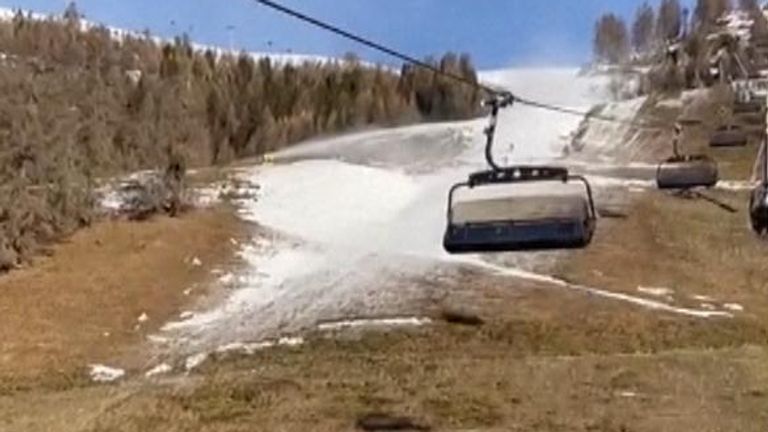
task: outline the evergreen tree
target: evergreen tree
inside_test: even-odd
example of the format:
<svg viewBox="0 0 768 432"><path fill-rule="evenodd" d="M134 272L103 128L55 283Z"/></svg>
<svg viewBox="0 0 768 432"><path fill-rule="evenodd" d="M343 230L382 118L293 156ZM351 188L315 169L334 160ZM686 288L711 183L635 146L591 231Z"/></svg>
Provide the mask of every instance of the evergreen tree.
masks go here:
<svg viewBox="0 0 768 432"><path fill-rule="evenodd" d="M678 0L662 0L659 10L656 24L657 38L662 41L675 40L680 36L683 26L683 16L681 7Z"/></svg>
<svg viewBox="0 0 768 432"><path fill-rule="evenodd" d="M635 18L632 29L632 44L636 53L641 54L645 54L651 49L654 35L655 15L653 8L645 1L636 11Z"/></svg>
<svg viewBox="0 0 768 432"><path fill-rule="evenodd" d="M629 52L630 41L626 25L622 19L613 14L605 14L598 21L595 28L594 51L597 60L614 64L619 64L627 59Z"/></svg>
<svg viewBox="0 0 768 432"><path fill-rule="evenodd" d="M731 5L730 0L697 0L696 8L694 13L697 26L706 29L714 25L718 19L731 9Z"/></svg>

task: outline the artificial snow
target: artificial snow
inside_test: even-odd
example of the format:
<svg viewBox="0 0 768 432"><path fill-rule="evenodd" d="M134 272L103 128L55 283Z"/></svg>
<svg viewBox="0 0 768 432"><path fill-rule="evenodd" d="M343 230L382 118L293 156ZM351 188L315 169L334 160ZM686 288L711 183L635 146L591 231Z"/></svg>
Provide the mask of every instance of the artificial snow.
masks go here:
<svg viewBox="0 0 768 432"><path fill-rule="evenodd" d="M475 171L487 168L483 153L486 118L467 122L422 125L365 132L309 142L269 156L274 163L241 168L234 175L243 195L254 195L254 199L235 199L239 216L260 226L258 237L239 245L243 266L234 274L220 276L230 290L227 297L210 309L162 328L163 334L178 339L186 354L230 350L252 352L281 344L276 335L301 332L320 323L322 329L350 328L374 325L424 325L420 318L405 318L401 321L329 320L342 316L386 315L398 312L384 309L419 293L411 288L413 279L427 277L440 266L472 264L513 277L522 277L652 309L702 318L731 316L726 312L677 308L663 302L571 284L550 277L490 264L479 257L453 258L442 249L448 189ZM500 113L496 159L507 163L550 162L560 157L582 118L519 105ZM481 74L485 81L520 92L522 96L585 111L607 98L597 90L605 83L605 78L577 78L574 70L512 70ZM632 117L645 102L641 98L605 108L608 115ZM590 176L597 183L626 187L651 188L653 182ZM604 140L597 146L613 146L620 131L601 124L603 131L587 137ZM193 364L202 357L197 354L186 359ZM267 341L248 345L243 340ZM519 261L524 263L530 256L522 254ZM287 338L282 344L300 343Z"/></svg>
<svg viewBox="0 0 768 432"><path fill-rule="evenodd" d="M644 287L642 286L637 288L638 292L656 297L666 297L674 294L674 290L668 288L654 287Z"/></svg>
<svg viewBox="0 0 768 432"><path fill-rule="evenodd" d="M167 374L172 372L173 368L169 364L163 363L153 368L145 373L145 377L149 378Z"/></svg>
<svg viewBox="0 0 768 432"><path fill-rule="evenodd" d="M350 329L365 327L406 327L410 326L417 327L430 324L432 320L428 318L408 317L404 318L394 318L372 319L344 320L342 321L322 323L317 326L318 330L325 331L330 331Z"/></svg>
<svg viewBox="0 0 768 432"><path fill-rule="evenodd" d="M186 371L191 371L197 368L203 364L208 358L208 353L202 352L204 353L199 353L188 357L185 361L185 367Z"/></svg>
<svg viewBox="0 0 768 432"><path fill-rule="evenodd" d="M125 370L120 369L98 364L90 365L90 370L89 374L92 381L102 383L107 383L117 381L125 376Z"/></svg>

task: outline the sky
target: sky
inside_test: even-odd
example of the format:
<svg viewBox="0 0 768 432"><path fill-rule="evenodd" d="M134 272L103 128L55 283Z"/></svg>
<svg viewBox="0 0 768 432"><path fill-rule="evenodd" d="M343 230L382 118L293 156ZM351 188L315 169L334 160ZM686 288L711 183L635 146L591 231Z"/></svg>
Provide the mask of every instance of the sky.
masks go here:
<svg viewBox="0 0 768 432"><path fill-rule="evenodd" d="M420 58L432 54L440 54L449 50L469 53L480 69L493 69L512 66L581 65L590 60L593 23L603 12L613 12L630 19L642 0L277 0L286 5ZM252 0L78 0L77 6L87 19L115 27L140 31L147 29L153 34L168 37L186 32L197 42L252 51L270 51L339 56L352 51L365 59L396 66L398 62L268 9ZM61 13L69 0L0 0L0 6L46 13Z"/></svg>

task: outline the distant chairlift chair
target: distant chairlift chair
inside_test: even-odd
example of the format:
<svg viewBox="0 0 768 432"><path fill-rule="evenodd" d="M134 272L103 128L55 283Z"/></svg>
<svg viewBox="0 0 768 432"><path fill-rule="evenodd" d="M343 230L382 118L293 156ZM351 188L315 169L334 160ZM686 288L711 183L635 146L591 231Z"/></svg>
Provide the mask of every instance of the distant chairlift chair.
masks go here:
<svg viewBox="0 0 768 432"><path fill-rule="evenodd" d="M713 134L710 140L710 147L717 148L725 148L742 147L746 146L748 142L748 138L747 134L740 126L732 124L725 125L717 129Z"/></svg>
<svg viewBox="0 0 768 432"><path fill-rule="evenodd" d="M449 192L447 216L447 227L444 237L444 249L450 253L476 253L583 248L590 244L596 228L597 216L591 186L584 177L571 175L567 169L558 167L521 165L522 166L501 167L494 161L492 151L499 110L512 105L515 99L512 95L506 94L490 100L491 116L490 124L486 131L486 159L491 169L470 175L468 181L454 185ZM573 195L529 194L525 196L515 195L497 198L457 202L456 197L458 190L473 189L496 185L518 185L538 183L547 183L553 188L577 182L584 185L584 196Z"/></svg>
<svg viewBox="0 0 768 432"><path fill-rule="evenodd" d="M679 143L683 125L679 122L675 127L675 136L673 142L673 155L658 165L657 172L657 185L660 190L687 190L700 187L710 188L715 186L719 180L719 173L718 166L715 160L704 154L687 155L679 152Z"/></svg>

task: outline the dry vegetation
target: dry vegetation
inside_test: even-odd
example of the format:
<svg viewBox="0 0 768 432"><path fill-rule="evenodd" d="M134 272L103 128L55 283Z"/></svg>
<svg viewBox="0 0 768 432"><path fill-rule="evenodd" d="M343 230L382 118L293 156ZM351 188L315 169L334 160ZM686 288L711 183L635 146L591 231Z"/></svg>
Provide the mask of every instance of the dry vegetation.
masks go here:
<svg viewBox="0 0 768 432"><path fill-rule="evenodd" d="M47 430L80 409L85 413L59 431L152 431L353 430L360 419L374 413L410 418L414 423L437 430L648 431L703 430L759 431L768 418L768 373L764 367L768 355L765 336L744 338L751 326L740 320L697 320L662 314L562 290L491 277L469 270L456 274L446 297L432 308L437 324L420 330L348 335L337 339L315 334L302 348L269 350L249 357L227 356L211 362L182 381L141 382L118 386L77 388L49 393L21 392L0 400L0 418L7 415L9 430ZM440 311L459 306L470 309L485 320L480 326L440 323Z"/></svg>
<svg viewBox="0 0 768 432"><path fill-rule="evenodd" d="M37 259L33 266L4 275L0 282L0 388L0 394L41 386L45 388L76 384L85 378L84 368L91 363L103 362L119 357L139 368L145 360L144 338L169 320L177 319L184 308L206 295L214 281L213 269L228 266L236 246L231 240L241 241L247 230L234 214L222 208L189 213L177 219L157 218L141 225L122 221L106 222L80 232L53 249L50 257ZM148 315L146 323L137 320L144 314Z"/></svg>

